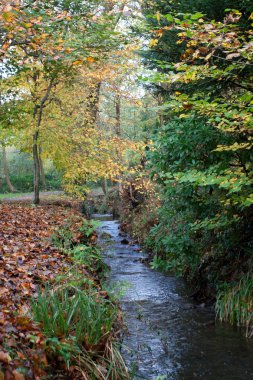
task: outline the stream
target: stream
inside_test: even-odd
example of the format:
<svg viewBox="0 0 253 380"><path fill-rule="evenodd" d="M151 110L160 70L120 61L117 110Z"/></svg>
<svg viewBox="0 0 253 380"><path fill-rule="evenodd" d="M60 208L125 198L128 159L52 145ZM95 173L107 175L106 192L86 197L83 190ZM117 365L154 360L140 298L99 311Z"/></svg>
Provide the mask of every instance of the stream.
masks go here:
<svg viewBox="0 0 253 380"><path fill-rule="evenodd" d="M117 283L125 291L119 302L124 314L124 321L128 331L124 336L122 353L127 365L130 370L135 367L134 379L192 380L197 379L212 380L244 380L253 379L253 341L247 340L238 329L214 323L214 312L209 308L197 304L188 297L189 291L184 281L175 277L152 270L140 260L148 256L141 251L138 245L128 245L120 231L118 221L109 220L111 216L93 215L93 218L102 220L99 230L99 240L103 250L104 260L111 268L109 276L110 287Z"/></svg>

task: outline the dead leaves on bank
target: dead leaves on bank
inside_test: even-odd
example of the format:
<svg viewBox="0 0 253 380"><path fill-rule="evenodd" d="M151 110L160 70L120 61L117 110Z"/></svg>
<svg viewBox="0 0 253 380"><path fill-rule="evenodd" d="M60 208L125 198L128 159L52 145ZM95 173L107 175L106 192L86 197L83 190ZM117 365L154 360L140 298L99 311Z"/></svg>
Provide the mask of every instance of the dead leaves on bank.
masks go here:
<svg viewBox="0 0 253 380"><path fill-rule="evenodd" d="M44 348L44 338L37 325L32 322L27 315L31 297L36 297L40 285L46 282L53 281L56 276L67 271L71 265L71 259L52 246L50 238L55 229L63 225L70 217L75 225L80 225L80 216L70 208L54 207L24 207L12 205L0 205L0 380L8 380L41 379L45 374L44 369L47 365L47 359ZM25 375L21 370L25 368Z"/></svg>

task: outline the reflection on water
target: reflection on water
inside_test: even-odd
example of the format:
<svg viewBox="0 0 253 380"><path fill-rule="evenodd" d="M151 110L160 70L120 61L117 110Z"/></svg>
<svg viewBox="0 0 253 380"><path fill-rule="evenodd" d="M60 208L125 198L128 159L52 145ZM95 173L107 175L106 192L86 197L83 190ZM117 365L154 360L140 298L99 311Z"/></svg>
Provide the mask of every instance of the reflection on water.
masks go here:
<svg viewBox="0 0 253 380"><path fill-rule="evenodd" d="M139 260L146 256L138 251L138 246L121 244L122 238L117 221L108 220L108 216L103 218L100 230L100 240L103 247L105 261L111 268L110 283L121 282L129 284L121 301L125 321L128 331L124 339L123 355L130 369L135 362L136 366L135 379L142 379L151 380L163 375L165 380L190 380L194 379L215 380L244 380L253 379L253 342L245 339L242 333L232 328L213 324L213 311L196 306L187 296L187 290L183 281L174 277L151 270ZM108 245L108 236L112 238ZM97 218L102 219L98 214Z"/></svg>

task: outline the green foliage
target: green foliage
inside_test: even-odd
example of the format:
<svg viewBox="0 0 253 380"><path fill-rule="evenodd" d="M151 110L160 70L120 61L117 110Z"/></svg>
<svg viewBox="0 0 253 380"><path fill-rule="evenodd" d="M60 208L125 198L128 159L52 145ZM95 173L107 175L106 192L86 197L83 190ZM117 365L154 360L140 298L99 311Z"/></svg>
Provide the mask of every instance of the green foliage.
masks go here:
<svg viewBox="0 0 253 380"><path fill-rule="evenodd" d="M79 230L88 238L93 234L100 225L101 223L99 221L95 220L88 220L84 219L81 226Z"/></svg>
<svg viewBox="0 0 253 380"><path fill-rule="evenodd" d="M253 335L253 279L251 273L248 273L241 278L240 282L229 286L218 294L216 305L216 312L217 316L221 321L228 322L235 325L240 326L246 326L247 332L247 336L249 337Z"/></svg>
<svg viewBox="0 0 253 380"><path fill-rule="evenodd" d="M73 246L73 233L71 229L69 228L70 226L70 224L68 224L61 228L59 228L52 234L51 239L53 244L58 248L65 250L71 249Z"/></svg>
<svg viewBox="0 0 253 380"><path fill-rule="evenodd" d="M33 190L33 176L32 174L20 175L22 174L18 175L10 175L10 180L17 192L32 192ZM42 185L42 189L48 191L61 190L61 181L60 176L59 176L52 174L46 174L45 178L46 182L46 187L45 189ZM7 185L4 181L1 187L1 193L8 193L9 189Z"/></svg>
<svg viewBox="0 0 253 380"><path fill-rule="evenodd" d="M150 236L146 240L146 244L156 255L152 263L153 268L173 271L186 276L205 294L214 297L222 283L238 281L242 273L246 271L252 272L252 214L252 189L253 179L252 156L252 67L249 63L252 59L252 1L186 1L182 0L178 2L153 2L145 1L143 6L151 36L150 47L143 52L147 64L155 69L153 78L149 75L144 81L153 86L160 99L159 112L162 116L163 126L156 130L148 154L149 167L152 177L159 185L161 196L161 206L158 211L159 221L151 230Z"/></svg>
<svg viewBox="0 0 253 380"><path fill-rule="evenodd" d="M95 247L91 246L82 245L78 245L72 249L70 253L73 258L79 262L83 264L90 270L94 270L97 272L103 271L106 267L104 263L103 262L102 256L99 249Z"/></svg>
<svg viewBox="0 0 253 380"><path fill-rule="evenodd" d="M95 231L100 224L100 222L95 220L89 220L83 219L77 231L73 231L71 227L72 223L71 219L66 221L64 226L56 230L51 237L52 241L54 245L62 250L67 254L73 258L77 263L82 264L89 270L103 275L107 267L103 262L102 256L98 247L94 245L94 240L91 238L96 237ZM75 234L78 234L81 243L77 242L75 238Z"/></svg>
<svg viewBox="0 0 253 380"><path fill-rule="evenodd" d="M73 287L61 289L57 289L52 291L47 287L43 294L39 293L37 300L32 300L32 308L35 321L41 323L43 331L47 337L51 338L55 337L67 339L71 338L79 345L89 345L93 346L99 343L111 330L117 314L116 308L107 300L98 295L95 297L91 294L86 293L86 291L81 291Z"/></svg>
<svg viewBox="0 0 253 380"><path fill-rule="evenodd" d="M81 234L81 241L85 240L86 245L79 245L80 255L85 249L89 252L89 248L93 248L89 241L89 239L95 232L97 228L100 224L100 222L95 220L89 220L83 219L77 231L73 231L72 226L72 219L67 219L62 227L57 229L51 236L52 241L55 246L67 252L70 251L72 254L72 249L76 246L75 233ZM75 250L76 254L77 254L77 249Z"/></svg>
<svg viewBox="0 0 253 380"><path fill-rule="evenodd" d="M17 192L33 192L33 163L31 157L27 154L22 152L9 150L7 153L8 163L10 175L10 180ZM54 167L51 161L45 161L44 163L45 177L45 181L47 187L43 188L43 184L41 184L43 190L52 191L61 189L61 175ZM0 190L1 193L8 193L9 189L4 178L3 178ZM2 165L2 154L0 154L0 162ZM4 177L2 171L0 176Z"/></svg>
<svg viewBox="0 0 253 380"><path fill-rule="evenodd" d="M105 380L111 378L112 380L123 379L129 379L128 373L117 346L113 341L113 326L118 315L118 311L116 305L105 298L93 287L88 290L83 290L77 285L73 286L68 282L63 286L53 288L47 287L43 293L39 293L38 298L31 301L32 305L33 317L36 322L40 323L45 339L47 354L57 360L61 358L67 367L74 365L83 373L95 380Z"/></svg>

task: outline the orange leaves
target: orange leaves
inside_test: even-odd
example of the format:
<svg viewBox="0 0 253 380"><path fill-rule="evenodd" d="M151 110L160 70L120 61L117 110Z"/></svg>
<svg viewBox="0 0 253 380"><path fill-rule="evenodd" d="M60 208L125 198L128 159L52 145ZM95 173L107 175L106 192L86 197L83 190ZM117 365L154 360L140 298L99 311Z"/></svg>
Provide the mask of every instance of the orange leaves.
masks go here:
<svg viewBox="0 0 253 380"><path fill-rule="evenodd" d="M88 57L86 58L87 62L92 63L96 60L94 58L90 56L91 57Z"/></svg>
<svg viewBox="0 0 253 380"><path fill-rule="evenodd" d="M83 61L81 60L76 60L72 62L72 65L77 66L78 65L82 65L83 63Z"/></svg>
<svg viewBox="0 0 253 380"><path fill-rule="evenodd" d="M39 326L35 325L28 316L31 297L36 297L39 285L54 280L56 276L64 273L71 266L72 262L68 257L54 248L50 242L50 237L56 227L63 225L68 217L72 215L73 223L75 227L80 221L80 217L71 209L65 209L61 207L39 207L35 209L28 207L22 207L14 205L0 205L0 369L0 379L25 380L25 376L16 369L21 366L31 373L32 378L42 378L46 374L41 368L41 364L47 365L47 360L44 349L45 345ZM6 350L6 346L11 350L11 354Z"/></svg>
<svg viewBox="0 0 253 380"><path fill-rule="evenodd" d="M84 59L79 59L72 62L72 65L76 66L80 66L84 64L85 61L89 63L91 63L95 62L95 58L94 58L90 56ZM68 49L68 52L71 52L71 49Z"/></svg>
<svg viewBox="0 0 253 380"><path fill-rule="evenodd" d="M3 12L2 16L3 20L7 22L7 23L11 23L15 20L15 16L13 12Z"/></svg>

